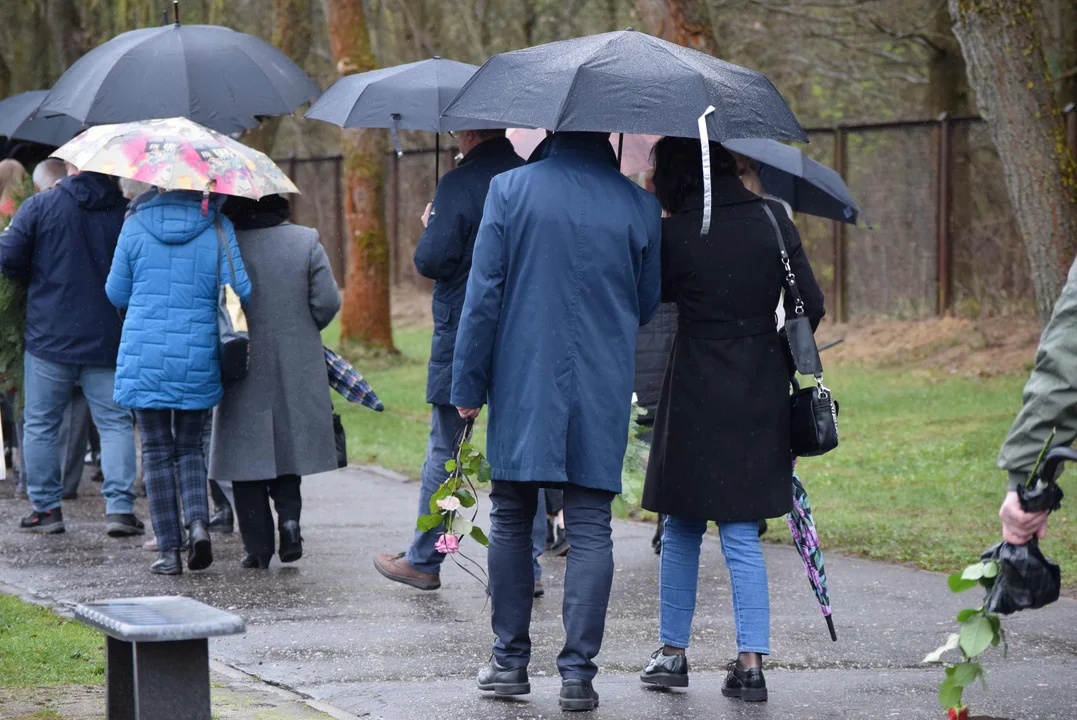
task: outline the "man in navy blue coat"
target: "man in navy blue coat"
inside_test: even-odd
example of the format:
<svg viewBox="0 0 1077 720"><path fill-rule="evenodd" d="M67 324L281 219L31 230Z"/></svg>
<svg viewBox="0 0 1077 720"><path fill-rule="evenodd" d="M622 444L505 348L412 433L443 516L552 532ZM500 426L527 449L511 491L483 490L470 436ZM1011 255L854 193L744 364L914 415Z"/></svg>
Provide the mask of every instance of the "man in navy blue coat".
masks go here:
<svg viewBox="0 0 1077 720"><path fill-rule="evenodd" d="M464 428L464 422L450 402L454 346L477 234L489 185L494 176L523 164L503 130L472 130L455 133L464 159L440 180L433 201L424 214L425 229L416 248L414 262L420 274L435 281L432 304L434 329L428 373L427 402L432 405L431 426L426 460L423 467L418 512L420 516L429 514L429 500L447 476L444 463L452 457L456 440ZM416 531L407 553L378 555L374 561L376 569L387 578L424 590L437 590L440 586L440 570L444 555L435 549L435 542L445 530L439 527L426 532Z"/></svg>
<svg viewBox="0 0 1077 720"><path fill-rule="evenodd" d="M113 179L97 173L79 173L69 166L69 174L52 189L29 198L19 209L0 237L0 271L7 277L28 279L25 343L25 374L24 447L27 489L34 510L20 522L19 530L51 534L63 532L60 425L76 382L80 383L101 437L103 482L102 493L106 499L107 533L112 536L143 534L143 524L133 515L136 466L132 416L113 400L114 377L122 322L104 291L127 203Z"/></svg>
<svg viewBox="0 0 1077 720"><path fill-rule="evenodd" d="M478 235L455 350L451 399L462 417L474 417L483 405L489 405L487 456L492 467L491 528L488 560L495 640L491 664L479 671L478 688L504 695L526 694L530 688L527 671L531 650L529 631L532 608L530 573L531 528L540 486L563 488L563 509L569 545L563 607L566 641L557 661L562 680L561 707L566 710L593 710L599 702L591 682L598 670L593 660L600 650L613 574L610 503L621 490L621 471L627 442L638 329L655 315L660 302L660 210L656 198L621 175L607 133L556 133L543 158L492 180Z"/></svg>

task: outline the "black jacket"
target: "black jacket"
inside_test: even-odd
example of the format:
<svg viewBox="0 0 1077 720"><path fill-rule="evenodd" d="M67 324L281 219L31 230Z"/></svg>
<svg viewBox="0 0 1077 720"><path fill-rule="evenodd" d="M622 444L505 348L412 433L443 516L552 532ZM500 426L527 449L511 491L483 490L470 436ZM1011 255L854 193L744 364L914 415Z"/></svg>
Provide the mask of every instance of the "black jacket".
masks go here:
<svg viewBox="0 0 1077 720"><path fill-rule="evenodd" d="M711 231L701 238L702 196L663 222L663 300L677 302L679 326L659 399L642 507L660 513L721 522L750 521L781 516L790 510L792 500L789 431L789 371L774 316L784 277L774 231L763 210L763 202L769 202L783 233L808 316L815 327L824 314L823 298L794 225L777 203L763 200L743 188L737 177L716 177ZM789 315L794 309L788 296L784 307Z"/></svg>
<svg viewBox="0 0 1077 720"><path fill-rule="evenodd" d="M33 196L23 203L0 238L0 272L9 277L29 278L26 321L26 351L41 359L56 363L115 367L122 325L119 315L104 292L127 204L114 179L97 173L85 172L64 178L53 188Z"/></svg>
<svg viewBox="0 0 1077 720"><path fill-rule="evenodd" d="M676 334L677 324L677 305L671 301L662 304L657 315L647 324L640 328L637 340L634 391L637 396L637 404L647 412L638 419L638 423L645 426L653 425L666 367Z"/></svg>
<svg viewBox="0 0 1077 720"><path fill-rule="evenodd" d="M516 154L510 141L505 138L495 138L483 142L469 152L458 167L445 175L437 187L428 224L417 245L414 257L415 266L420 274L435 281L432 304L434 330L428 374L427 403L450 405L454 346L468 278L472 262L472 253L490 183L494 176L522 165L524 161Z"/></svg>

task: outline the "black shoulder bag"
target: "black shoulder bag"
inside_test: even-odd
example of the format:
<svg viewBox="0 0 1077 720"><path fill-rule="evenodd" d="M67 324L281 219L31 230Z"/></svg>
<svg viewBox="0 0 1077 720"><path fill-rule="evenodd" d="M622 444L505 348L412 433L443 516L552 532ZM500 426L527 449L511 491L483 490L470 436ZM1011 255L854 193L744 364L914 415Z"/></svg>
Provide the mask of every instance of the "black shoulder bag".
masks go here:
<svg viewBox="0 0 1077 720"><path fill-rule="evenodd" d="M786 320L785 329L796 369L802 374L814 376L817 387L800 389L794 380L794 390L791 396L791 449L794 456L807 457L823 455L837 447L839 442L837 417L838 413L838 403L823 383L823 368L809 318L804 315L805 310L781 230L770 208L764 201L762 206L775 232L780 252L786 287L795 304L794 316Z"/></svg>
<svg viewBox="0 0 1077 720"><path fill-rule="evenodd" d="M246 317L235 289L236 279L233 259L224 229L219 214L215 222L218 241L217 270L218 302L217 318L219 358L222 381L232 381L242 379L247 375L249 359L249 335ZM221 251L228 261L232 284L221 283L220 271Z"/></svg>

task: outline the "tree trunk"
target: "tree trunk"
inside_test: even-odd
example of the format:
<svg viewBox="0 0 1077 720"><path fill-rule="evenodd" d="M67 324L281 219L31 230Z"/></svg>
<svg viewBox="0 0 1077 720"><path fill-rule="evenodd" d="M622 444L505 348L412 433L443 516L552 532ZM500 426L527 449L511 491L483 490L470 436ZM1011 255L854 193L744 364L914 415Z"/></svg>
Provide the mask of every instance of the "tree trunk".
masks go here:
<svg viewBox="0 0 1077 720"><path fill-rule="evenodd" d="M1030 0L948 0L956 33L965 57L971 85L976 92L981 111L986 117L1003 167L1014 212L1025 241L1040 321L1047 322L1077 251L1077 168L1065 146L1063 119L1047 73L1037 25Z"/></svg>
<svg viewBox="0 0 1077 720"><path fill-rule="evenodd" d="M351 253L341 317L341 339L392 349L389 280L389 249L384 220L383 189L383 133L377 129L342 130L341 144L344 158L344 210ZM328 0L327 22L331 48L339 74L346 75L374 69L376 65L371 46L362 0Z"/></svg>
<svg viewBox="0 0 1077 720"><path fill-rule="evenodd" d="M312 44L312 0L273 0L273 30L271 42L301 68L304 66ZM272 153L281 121L280 117L269 117L243 138L244 143L268 155Z"/></svg>
<svg viewBox="0 0 1077 720"><path fill-rule="evenodd" d="M665 0L671 33L670 39L678 44L695 49L713 56L718 56L718 43L715 36L706 0Z"/></svg>
<svg viewBox="0 0 1077 720"><path fill-rule="evenodd" d="M82 28L78 11L74 0L47 0L45 14L56 57L62 70L66 70L88 50L86 46L86 34Z"/></svg>

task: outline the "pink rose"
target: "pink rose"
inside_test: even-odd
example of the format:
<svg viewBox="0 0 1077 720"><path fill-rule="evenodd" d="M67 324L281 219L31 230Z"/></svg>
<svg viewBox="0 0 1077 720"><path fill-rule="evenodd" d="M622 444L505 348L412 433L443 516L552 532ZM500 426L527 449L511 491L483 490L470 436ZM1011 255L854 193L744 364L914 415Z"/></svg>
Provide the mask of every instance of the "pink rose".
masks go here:
<svg viewBox="0 0 1077 720"><path fill-rule="evenodd" d="M451 554L456 553L459 549L459 541L458 537L450 533L440 535L435 544L435 549L442 554Z"/></svg>

